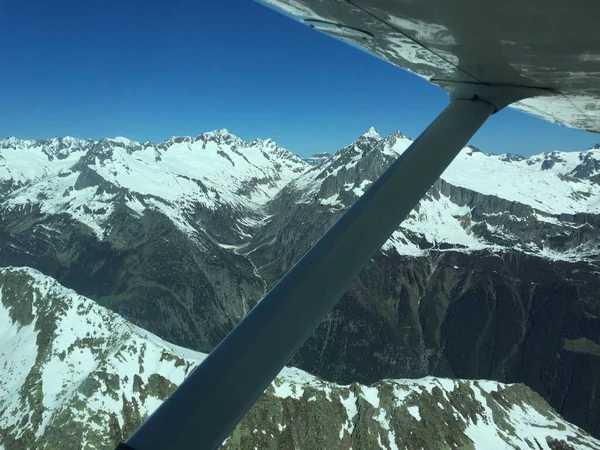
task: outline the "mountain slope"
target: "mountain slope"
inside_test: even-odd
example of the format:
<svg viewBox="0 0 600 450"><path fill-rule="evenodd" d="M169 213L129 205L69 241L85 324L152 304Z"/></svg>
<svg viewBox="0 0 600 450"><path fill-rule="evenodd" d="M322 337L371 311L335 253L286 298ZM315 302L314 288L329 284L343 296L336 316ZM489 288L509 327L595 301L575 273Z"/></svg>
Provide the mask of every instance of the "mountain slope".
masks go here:
<svg viewBox="0 0 600 450"><path fill-rule="evenodd" d="M0 266L31 266L171 342L208 353L278 279L412 141L398 132L383 138L373 129L320 165L312 168L270 141L245 142L222 130L190 138L173 138L158 146L119 138L93 142L67 138L44 141L0 140ZM522 382L533 388L566 418L600 437L600 334L599 226L597 164L600 148L578 153L547 153L526 159L515 155L486 155L468 146L376 256L296 357L293 363L332 382L370 384L386 378L437 376Z"/></svg>
<svg viewBox="0 0 600 450"><path fill-rule="evenodd" d="M140 143L123 138L83 141L70 138L36 141L0 140L0 265L27 265L35 267L81 293L91 297L135 322L175 342L208 351L233 327L264 293L264 284L255 274L251 262L229 250L228 245L244 242L253 226L263 217L262 204L293 177L309 166L288 151L277 146L272 140L245 142L223 129L196 137L172 138L156 146L150 143Z"/></svg>
<svg viewBox="0 0 600 450"><path fill-rule="evenodd" d="M600 397L600 358L594 349L600 344L600 268L600 216L597 210L600 186L574 164L551 171L539 160L548 160L553 154L541 155L527 159L506 155L486 155L468 146L463 151L375 257L292 361L295 365L332 381L370 383L383 378L432 375L468 378L489 378L509 382L523 382L538 392L571 421L600 434ZM384 139L371 130L354 143L334 154L328 162L305 172L289 184L268 204L270 218L241 251L252 260L269 286L273 285L412 141L397 132ZM591 157L600 159L600 150L596 149L563 157L586 164ZM572 342L591 344L572 346Z"/></svg>
<svg viewBox="0 0 600 450"><path fill-rule="evenodd" d="M206 355L174 346L139 328L34 270L26 268L7 268L0 271L0 362L6 375L0 382L0 447L6 450L35 448L88 449L109 449L128 436L190 372ZM225 443L222 449L276 448L280 449L349 448L432 448L447 447L476 448L600 449L600 442L564 420L537 395L523 385L508 385L487 381L465 381L429 378L418 380L384 380L373 386L358 385L342 386L326 382L297 369L286 368L278 377Z"/></svg>
<svg viewBox="0 0 600 450"><path fill-rule="evenodd" d="M600 223L600 183L594 181L596 172L585 169L593 161L600 163L600 150L594 149L578 154L544 154L526 160L508 155L486 155L476 149L466 147L387 243L386 248L394 247L401 255L422 255L432 248L448 248L497 251L516 250L548 258L565 260L598 259L600 252L598 227ZM250 250L275 239L271 247L280 246L275 234L289 223L301 223L308 212L319 211L318 218L328 225L332 224L341 211L349 207L392 162L413 142L398 132L383 139L372 129L354 143L333 155L327 163L312 168L292 181L269 203L272 219L254 238ZM304 251L324 232L323 227L315 227L314 232L298 232L305 238ZM565 166L554 165L551 171L539 160L569 158L573 163ZM293 258L284 258L283 266L289 266ZM286 232L280 238L289 239Z"/></svg>

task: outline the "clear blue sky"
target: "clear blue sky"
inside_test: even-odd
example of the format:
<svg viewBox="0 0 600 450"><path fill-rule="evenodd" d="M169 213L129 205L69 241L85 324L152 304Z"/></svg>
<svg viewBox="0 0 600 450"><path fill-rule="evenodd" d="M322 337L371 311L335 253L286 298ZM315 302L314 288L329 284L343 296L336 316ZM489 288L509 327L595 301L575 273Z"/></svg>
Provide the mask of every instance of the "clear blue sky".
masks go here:
<svg viewBox="0 0 600 450"><path fill-rule="evenodd" d="M242 138L269 137L300 155L337 150L355 139L372 125L383 135L396 130L415 138L448 102L443 91L419 78L295 22L249 0L139 2L110 0L99 2L73 1L5 0L0 3L0 137L43 138L68 135L83 138L119 136L159 142L173 135L197 135L204 131L225 127ZM487 152L531 154L551 150L584 150L600 140L598 135L562 128L508 109L493 117L471 142Z"/></svg>

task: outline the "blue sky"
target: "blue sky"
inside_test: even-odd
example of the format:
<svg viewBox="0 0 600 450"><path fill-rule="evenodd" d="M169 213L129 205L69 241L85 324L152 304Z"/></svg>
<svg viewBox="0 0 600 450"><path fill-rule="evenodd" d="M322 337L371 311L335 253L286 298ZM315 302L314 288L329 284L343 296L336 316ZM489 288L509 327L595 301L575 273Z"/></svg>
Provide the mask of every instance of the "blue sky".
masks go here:
<svg viewBox="0 0 600 450"><path fill-rule="evenodd" d="M43 138L68 135L83 138L123 136L138 140L161 141L173 135L194 135L223 126L244 139L271 137L280 144L303 156L323 151L334 151L348 144L372 125L383 135L396 130L415 138L447 104L444 91L417 77L297 23L249 0L143 2L106 0L102 2L9 0L0 2L0 137ZM493 117L471 142L487 152L531 154L551 150L584 150L600 140L598 135L563 128L507 109Z"/></svg>

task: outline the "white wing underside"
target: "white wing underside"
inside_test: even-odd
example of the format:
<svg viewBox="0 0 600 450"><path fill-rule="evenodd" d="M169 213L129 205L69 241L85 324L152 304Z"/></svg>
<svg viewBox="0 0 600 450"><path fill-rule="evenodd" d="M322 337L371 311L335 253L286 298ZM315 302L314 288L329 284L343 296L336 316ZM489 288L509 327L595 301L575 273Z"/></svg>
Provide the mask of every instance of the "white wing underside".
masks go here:
<svg viewBox="0 0 600 450"><path fill-rule="evenodd" d="M563 126L600 133L600 42L598 31L600 16L600 3L593 0L535 0L531 1L511 0L495 1L461 0L263 0L263 2L316 29L355 45L395 65L410 71L446 88L461 83L475 83L535 87L547 90L548 95L522 100L510 106Z"/></svg>

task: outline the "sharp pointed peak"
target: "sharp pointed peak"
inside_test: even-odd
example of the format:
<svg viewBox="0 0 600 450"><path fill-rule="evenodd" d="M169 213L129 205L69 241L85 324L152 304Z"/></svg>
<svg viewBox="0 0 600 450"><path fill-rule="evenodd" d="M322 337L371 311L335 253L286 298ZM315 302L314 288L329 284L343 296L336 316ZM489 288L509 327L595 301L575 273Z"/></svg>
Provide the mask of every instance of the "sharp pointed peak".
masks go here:
<svg viewBox="0 0 600 450"><path fill-rule="evenodd" d="M226 128L220 128L208 132L204 132L199 136L195 139L219 141L228 142L238 142L236 143L244 142L238 136L232 133Z"/></svg>
<svg viewBox="0 0 600 450"><path fill-rule="evenodd" d="M203 133L204 134L212 136L235 136L226 128L219 128L214 130Z"/></svg>
<svg viewBox="0 0 600 450"><path fill-rule="evenodd" d="M372 126L360 137L364 137L377 139L381 139L381 136L373 126Z"/></svg>
<svg viewBox="0 0 600 450"><path fill-rule="evenodd" d="M107 138L109 141L120 144L125 145L125 146L130 144L135 141L133 141L125 137L121 136L117 136L112 138Z"/></svg>

